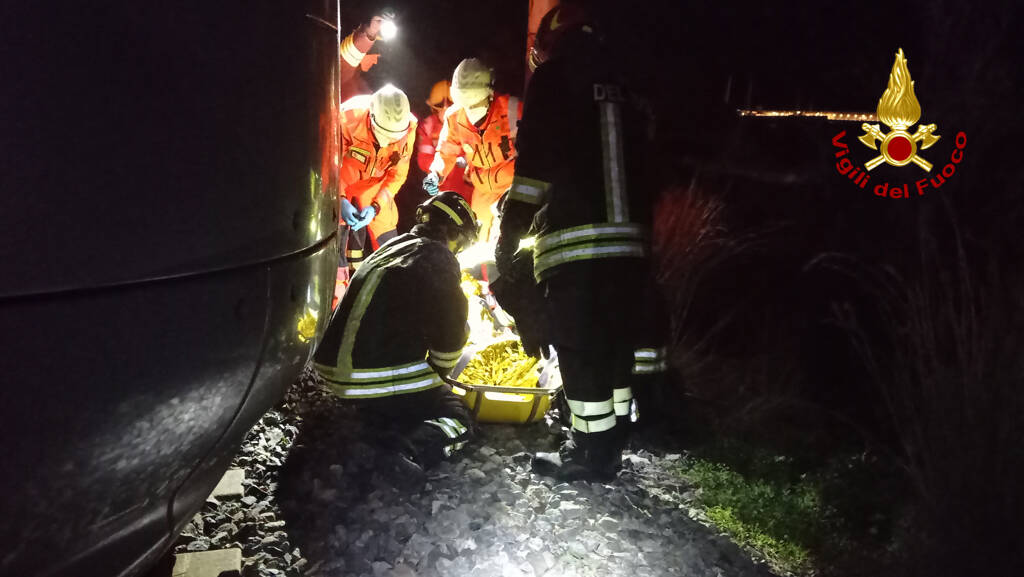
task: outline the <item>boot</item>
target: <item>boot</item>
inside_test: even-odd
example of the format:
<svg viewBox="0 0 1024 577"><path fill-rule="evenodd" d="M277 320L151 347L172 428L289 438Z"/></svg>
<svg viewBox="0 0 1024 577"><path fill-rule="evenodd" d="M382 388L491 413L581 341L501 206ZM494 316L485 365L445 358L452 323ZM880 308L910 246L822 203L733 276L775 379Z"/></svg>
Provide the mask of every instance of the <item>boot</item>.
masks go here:
<svg viewBox="0 0 1024 577"><path fill-rule="evenodd" d="M552 477L562 482L582 481L607 483L615 479L620 468L623 436L616 426L609 431L585 434L574 431L574 439L564 442L558 453L537 453L533 460L533 471L541 475Z"/></svg>

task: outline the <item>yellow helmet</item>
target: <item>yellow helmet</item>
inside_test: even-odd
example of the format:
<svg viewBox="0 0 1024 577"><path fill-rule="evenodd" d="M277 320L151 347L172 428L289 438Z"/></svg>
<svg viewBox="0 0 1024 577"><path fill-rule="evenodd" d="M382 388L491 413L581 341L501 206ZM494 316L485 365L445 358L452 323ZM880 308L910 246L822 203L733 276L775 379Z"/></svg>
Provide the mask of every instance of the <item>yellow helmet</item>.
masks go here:
<svg viewBox="0 0 1024 577"><path fill-rule="evenodd" d="M452 104L450 93L451 82L447 80L441 80L433 85L426 103L434 112L440 114Z"/></svg>
<svg viewBox="0 0 1024 577"><path fill-rule="evenodd" d="M411 114L408 100L403 91L388 83L372 95L370 105L371 126L378 142L382 147L400 139L407 133L411 124L410 120Z"/></svg>
<svg viewBox="0 0 1024 577"><path fill-rule="evenodd" d="M466 108L473 106L488 98L493 94L491 69L480 60L475 58L470 58L462 61L455 69L451 86L451 97L454 104Z"/></svg>

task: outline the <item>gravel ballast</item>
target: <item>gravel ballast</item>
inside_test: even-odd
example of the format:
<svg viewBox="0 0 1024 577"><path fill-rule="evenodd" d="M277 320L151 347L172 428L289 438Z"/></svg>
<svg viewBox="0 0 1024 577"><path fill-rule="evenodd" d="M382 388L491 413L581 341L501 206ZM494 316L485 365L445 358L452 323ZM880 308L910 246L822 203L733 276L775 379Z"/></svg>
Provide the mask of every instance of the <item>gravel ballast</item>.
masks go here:
<svg viewBox="0 0 1024 577"><path fill-rule="evenodd" d="M531 473L529 452L557 449L558 424L550 421L529 426L481 425L481 436L449 460L427 472L426 483L376 470L372 426L360 420L357 407L345 406L317 385L309 372L289 390L284 401L254 425L232 466L245 469L244 498L209 501L182 533L175 552L241 547L245 576L522 576L526 577L619 576L766 576L771 574L728 539L708 527L677 472L684 455L626 451L620 478L609 484L579 482L567 484Z"/></svg>

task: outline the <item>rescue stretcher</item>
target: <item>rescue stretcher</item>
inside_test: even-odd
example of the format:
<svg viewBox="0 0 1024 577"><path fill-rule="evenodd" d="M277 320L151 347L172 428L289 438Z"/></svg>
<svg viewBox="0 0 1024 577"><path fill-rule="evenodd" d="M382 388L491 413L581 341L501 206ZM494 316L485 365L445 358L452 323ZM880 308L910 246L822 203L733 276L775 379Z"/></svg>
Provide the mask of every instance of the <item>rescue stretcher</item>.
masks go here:
<svg viewBox="0 0 1024 577"><path fill-rule="evenodd" d="M511 317L504 313L491 296L469 295L471 316L482 310L490 319L495 329L503 329L503 335L484 337L469 344L446 380L455 394L460 395L477 421L487 423L531 424L541 420L551 407L555 396L561 389L561 378L557 358L552 348L549 358L539 361L540 370L535 387L515 386L501 386L493 384L472 384L458 381L459 377L472 359L489 345L502 340L520 340L510 329ZM479 335L481 331L471 331L471 335L475 333Z"/></svg>
<svg viewBox="0 0 1024 577"><path fill-rule="evenodd" d="M537 387L521 387L471 384L459 382L457 378L472 358L483 347L475 346L465 351L447 381L454 393L461 396L477 421L488 423L530 424L541 420L552 405L554 397L561 389L561 380L556 356L546 360L538 378Z"/></svg>

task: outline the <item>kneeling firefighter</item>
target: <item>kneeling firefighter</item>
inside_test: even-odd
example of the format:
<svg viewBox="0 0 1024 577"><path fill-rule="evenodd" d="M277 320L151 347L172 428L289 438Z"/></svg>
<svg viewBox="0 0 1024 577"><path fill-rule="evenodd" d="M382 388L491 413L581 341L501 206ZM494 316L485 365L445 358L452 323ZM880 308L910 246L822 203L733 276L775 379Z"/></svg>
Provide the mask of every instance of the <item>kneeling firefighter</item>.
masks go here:
<svg viewBox="0 0 1024 577"><path fill-rule="evenodd" d="M397 446L405 457L419 469L429 468L462 447L472 435L472 421L467 409L442 378L456 365L467 339L467 301L460 287L460 270L455 255L475 242L480 228L468 203L456 192L446 191L419 205L413 230L386 242L358 268L328 327L314 358L314 366L332 392L347 401L359 402L369 422L380 432L379 440Z"/></svg>

